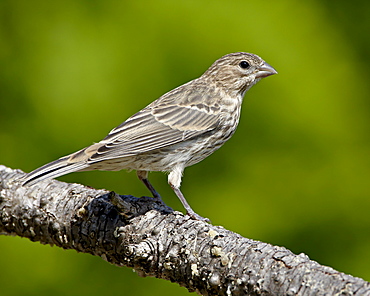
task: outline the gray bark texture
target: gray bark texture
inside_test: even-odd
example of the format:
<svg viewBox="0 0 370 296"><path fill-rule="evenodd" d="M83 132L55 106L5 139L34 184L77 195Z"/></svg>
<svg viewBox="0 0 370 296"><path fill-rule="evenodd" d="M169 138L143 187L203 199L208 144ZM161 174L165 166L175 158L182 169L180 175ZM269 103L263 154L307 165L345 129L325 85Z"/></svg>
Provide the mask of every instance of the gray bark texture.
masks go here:
<svg viewBox="0 0 370 296"><path fill-rule="evenodd" d="M121 196L113 192L98 190L77 184L69 184L54 180L47 180L30 187L21 187L19 179L25 174L21 171L8 168L0 165L0 234L26 237L31 240L98 256L112 264L134 268L140 276L150 276L169 280L203 295L370 295L370 283L342 273L311 260L304 254L296 255L284 248L245 238L221 227L194 220L148 197Z"/></svg>

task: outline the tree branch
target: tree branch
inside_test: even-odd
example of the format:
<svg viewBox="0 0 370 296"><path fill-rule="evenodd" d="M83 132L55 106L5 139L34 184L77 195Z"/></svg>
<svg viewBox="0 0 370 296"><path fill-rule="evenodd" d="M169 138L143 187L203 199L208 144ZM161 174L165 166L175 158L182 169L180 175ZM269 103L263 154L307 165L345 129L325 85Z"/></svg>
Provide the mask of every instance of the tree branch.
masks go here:
<svg viewBox="0 0 370 296"><path fill-rule="evenodd" d="M284 248L245 238L224 228L193 220L148 197L121 196L105 190L98 190L77 184L69 184L53 180L45 181L31 187L21 187L19 179L25 174L21 171L8 168L0 165L0 234L15 235L29 238L30 240L100 256L112 264L134 268L142 276L151 276L176 282L190 291L195 291L203 295L370 295L370 282L341 273L311 260L304 254L296 255Z"/></svg>

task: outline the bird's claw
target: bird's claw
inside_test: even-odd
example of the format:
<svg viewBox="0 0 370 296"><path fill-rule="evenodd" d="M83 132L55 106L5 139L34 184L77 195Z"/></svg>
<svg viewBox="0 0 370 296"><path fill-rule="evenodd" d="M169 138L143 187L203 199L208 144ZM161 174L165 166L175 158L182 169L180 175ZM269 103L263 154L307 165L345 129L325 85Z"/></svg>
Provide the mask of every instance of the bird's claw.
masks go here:
<svg viewBox="0 0 370 296"><path fill-rule="evenodd" d="M187 212L187 215L191 217L192 219L208 223L211 223L210 219L203 217L199 215L194 212L193 213Z"/></svg>

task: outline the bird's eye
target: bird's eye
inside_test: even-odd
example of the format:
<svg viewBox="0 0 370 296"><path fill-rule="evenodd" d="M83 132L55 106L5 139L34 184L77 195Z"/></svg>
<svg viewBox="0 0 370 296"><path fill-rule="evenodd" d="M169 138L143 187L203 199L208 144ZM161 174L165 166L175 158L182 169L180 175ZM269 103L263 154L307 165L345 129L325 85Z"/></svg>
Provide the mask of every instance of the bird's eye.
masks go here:
<svg viewBox="0 0 370 296"><path fill-rule="evenodd" d="M250 67L250 64L246 61L241 61L239 64L239 65L242 69L246 69Z"/></svg>

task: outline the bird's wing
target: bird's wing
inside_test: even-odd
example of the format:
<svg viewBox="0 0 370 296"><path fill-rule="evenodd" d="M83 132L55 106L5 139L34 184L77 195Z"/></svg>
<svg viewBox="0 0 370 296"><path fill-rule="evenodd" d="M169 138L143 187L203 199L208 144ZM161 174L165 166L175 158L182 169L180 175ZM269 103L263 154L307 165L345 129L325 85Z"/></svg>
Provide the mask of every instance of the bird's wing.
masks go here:
<svg viewBox="0 0 370 296"><path fill-rule="evenodd" d="M107 137L100 142L89 147L83 151L85 155L90 156L88 162L97 162L110 159L131 156L169 146L192 138L214 129L219 125L220 115L220 111L217 104L211 107L204 103L199 98L184 102L180 99L181 104L176 104L174 100L157 100L145 108L128 119L119 126L111 131Z"/></svg>

